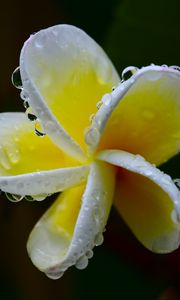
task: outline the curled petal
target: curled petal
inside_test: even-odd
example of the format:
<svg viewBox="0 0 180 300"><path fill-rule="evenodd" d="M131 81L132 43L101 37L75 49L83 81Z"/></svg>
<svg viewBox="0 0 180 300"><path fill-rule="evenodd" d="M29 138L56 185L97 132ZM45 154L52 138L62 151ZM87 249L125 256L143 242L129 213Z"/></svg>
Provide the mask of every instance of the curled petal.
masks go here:
<svg viewBox="0 0 180 300"><path fill-rule="evenodd" d="M180 241L180 193L170 177L162 172L146 161L141 156L128 153L124 151L112 150L102 151L98 156L99 159L118 166L116 190L114 202L120 214L136 236L146 247L152 251L162 253L170 252L178 248Z"/></svg>
<svg viewBox="0 0 180 300"><path fill-rule="evenodd" d="M160 164L167 160L179 152L180 148L180 72L172 68L155 66L149 66L139 70L129 79L118 86L109 96L109 101L106 100L96 115L91 130L100 132L93 147L98 151L108 149L117 149L126 151L135 154L140 154L151 163Z"/></svg>
<svg viewBox="0 0 180 300"><path fill-rule="evenodd" d="M104 163L100 162L92 164L87 183L87 185L81 185L75 188L69 189L61 194L52 206L39 221L34 228L30 236L27 246L29 254L34 264L42 271L47 273L51 278L60 277L67 268L74 265L81 269L87 266L88 260L92 255L92 249L94 246L102 243L102 233L106 224L112 202L114 187L114 168Z"/></svg>
<svg viewBox="0 0 180 300"><path fill-rule="evenodd" d="M84 130L90 123L89 118L97 110L96 104L101 98L104 93L111 91L113 85L115 85L119 82L119 78L112 64L100 46L83 31L73 26L67 25L57 25L38 32L30 37L24 45L21 53L20 62L20 67L24 91L28 94L30 106L39 118L46 131L58 146L66 152L73 156L81 160L85 159L81 148L85 149L84 136Z"/></svg>

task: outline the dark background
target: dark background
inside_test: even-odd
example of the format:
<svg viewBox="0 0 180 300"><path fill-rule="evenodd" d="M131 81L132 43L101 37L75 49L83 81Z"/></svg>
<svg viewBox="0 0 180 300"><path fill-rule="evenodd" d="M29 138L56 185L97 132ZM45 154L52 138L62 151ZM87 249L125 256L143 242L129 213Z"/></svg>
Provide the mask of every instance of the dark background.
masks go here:
<svg viewBox="0 0 180 300"><path fill-rule="evenodd" d="M34 300L97 300L101 299L126 300L175 300L180 299L179 293L180 287L180 249L169 255L158 255L151 253L140 245L114 210L112 210L105 235L105 241L102 247L95 249L95 256L90 262L88 268L83 271L76 270L74 267L67 271L62 279L55 281L48 279L31 264L26 252L26 241L32 227L45 210L52 203L52 198L40 203L28 203L24 201L18 204L10 203L2 194L0 208L0 236L1 240L0 261L0 300ZM7 1L1 1L0 18L0 35L1 39L0 48L1 69L0 74L0 111L23 111L23 106L17 90L11 84L10 78L13 70L18 64L20 50L24 42L30 34L46 27L60 23L69 23L81 27L99 43L107 52L120 73L127 65L134 65L140 67L151 63L173 65L180 65L180 18L179 13L180 5L178 0L156 0L149 1L137 0L85 1L79 0L49 1L45 0L17 1ZM162 168L174 178L180 177L180 157L178 156L162 167Z"/></svg>

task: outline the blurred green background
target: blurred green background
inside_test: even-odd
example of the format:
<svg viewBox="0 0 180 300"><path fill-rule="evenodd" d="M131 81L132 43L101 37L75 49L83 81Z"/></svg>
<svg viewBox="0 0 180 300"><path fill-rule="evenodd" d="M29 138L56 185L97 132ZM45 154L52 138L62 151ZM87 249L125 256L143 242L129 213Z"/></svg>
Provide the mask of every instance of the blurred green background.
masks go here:
<svg viewBox="0 0 180 300"><path fill-rule="evenodd" d="M179 293L180 287L180 249L169 255L155 255L142 247L113 209L108 222L104 245L96 249L94 257L90 262L88 268L82 271L71 268L62 279L55 281L48 279L31 264L26 252L26 240L31 229L37 220L51 203L52 198L40 203L28 203L24 201L18 204L10 203L2 194L0 209L0 235L1 239L0 262L0 300L30 300L34 299L43 300L97 300L101 299L126 300L175 300L180 299ZM86 1L78 0L67 0L11 1L6 0L1 3L0 18L0 30L1 40L0 55L1 61L0 84L0 111L23 111L23 106L18 92L11 84L10 78L13 70L18 64L20 50L24 42L30 34L43 28L60 23L69 23L81 27L99 43L107 52L120 73L127 65L134 65L140 67L151 63L173 65L180 65L180 19L179 14L180 2L175 0L168 1L164 0L149 1L137 0ZM180 155L161 167L174 178L180 178Z"/></svg>

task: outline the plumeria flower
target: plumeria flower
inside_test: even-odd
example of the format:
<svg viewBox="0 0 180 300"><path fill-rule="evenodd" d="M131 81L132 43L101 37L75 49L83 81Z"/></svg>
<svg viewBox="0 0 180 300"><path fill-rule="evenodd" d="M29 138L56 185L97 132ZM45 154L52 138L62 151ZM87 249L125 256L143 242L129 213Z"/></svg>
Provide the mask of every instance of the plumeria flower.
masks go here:
<svg viewBox="0 0 180 300"><path fill-rule="evenodd" d="M29 106L26 113L2 113L0 117L0 135L1 139L0 150L0 187L14 202L25 198L31 200L41 200L54 193L61 192L56 200L35 226L30 235L27 245L28 252L35 266L50 277L55 279L61 277L68 268L73 265L80 269L85 268L93 254L93 247L103 242L103 234L112 203L141 243L150 250L159 253L171 252L179 246L180 238L180 192L173 180L155 167L178 153L180 149L180 73L178 67L157 66L153 65L139 69L132 67L124 69L121 80L114 67L100 46L80 29L69 25L58 25L35 33L24 44L20 58L20 72L18 68L13 75L13 80L16 86L21 89L21 96L26 107Z"/></svg>

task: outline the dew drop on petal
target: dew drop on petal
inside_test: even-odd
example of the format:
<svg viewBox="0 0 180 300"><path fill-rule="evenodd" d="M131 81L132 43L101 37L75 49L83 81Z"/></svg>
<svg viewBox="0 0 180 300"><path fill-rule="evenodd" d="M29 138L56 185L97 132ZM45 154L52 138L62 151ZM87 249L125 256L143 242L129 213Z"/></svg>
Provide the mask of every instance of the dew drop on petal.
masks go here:
<svg viewBox="0 0 180 300"><path fill-rule="evenodd" d="M77 261L75 265L77 269L82 270L86 268L88 264L88 259L86 255L85 255L81 257L77 260Z"/></svg>
<svg viewBox="0 0 180 300"><path fill-rule="evenodd" d="M6 194L7 199L11 201L12 202L17 202L21 201L24 197L25 196L12 194L6 192L5 194Z"/></svg>
<svg viewBox="0 0 180 300"><path fill-rule="evenodd" d="M24 103L23 104L25 109L28 109L29 108L29 104L28 101L24 101Z"/></svg>
<svg viewBox="0 0 180 300"><path fill-rule="evenodd" d="M20 89L22 89L22 82L20 72L20 67L17 67L12 74L11 80L13 85L17 88Z"/></svg>
<svg viewBox="0 0 180 300"><path fill-rule="evenodd" d="M98 233L95 237L95 238L94 242L96 246L99 246L103 244L104 238L102 233Z"/></svg>
<svg viewBox="0 0 180 300"><path fill-rule="evenodd" d="M102 98L102 100L101 100L103 103L104 104L107 106L111 103L112 96L110 95L112 94L105 94Z"/></svg>
<svg viewBox="0 0 180 300"><path fill-rule="evenodd" d="M38 120L35 122L35 134L40 137L42 137L46 135L46 133L44 133L40 123Z"/></svg>
<svg viewBox="0 0 180 300"><path fill-rule="evenodd" d="M91 114L89 119L91 123L92 123L95 117L95 114Z"/></svg>
<svg viewBox="0 0 180 300"><path fill-rule="evenodd" d="M42 201L48 197L50 195L46 194L40 194L38 195L34 195L32 196L34 200L38 201Z"/></svg>
<svg viewBox="0 0 180 300"><path fill-rule="evenodd" d="M25 198L25 200L29 201L30 202L36 201L35 200L32 196L28 195L26 195Z"/></svg>
<svg viewBox="0 0 180 300"><path fill-rule="evenodd" d="M29 97L27 93L22 89L21 93L20 91L20 96L22 100L26 101L29 100Z"/></svg>
<svg viewBox="0 0 180 300"><path fill-rule="evenodd" d="M97 102L96 106L98 110L99 110L103 103L101 99L99 102Z"/></svg>
<svg viewBox="0 0 180 300"><path fill-rule="evenodd" d="M169 67L175 70L180 71L180 66L173 65L171 66Z"/></svg>
<svg viewBox="0 0 180 300"><path fill-rule="evenodd" d="M97 128L95 127L89 127L85 129L85 140L86 144L90 145L91 146L96 145L98 143L100 136L100 134Z"/></svg>
<svg viewBox="0 0 180 300"><path fill-rule="evenodd" d="M121 77L123 81L126 81L127 80L138 71L138 68L134 66L128 66L130 67L126 67L123 71Z"/></svg>
<svg viewBox="0 0 180 300"><path fill-rule="evenodd" d="M9 158L7 154L4 150L2 146L0 146L0 163L1 165L4 169L9 170L11 169L11 164Z"/></svg>
<svg viewBox="0 0 180 300"><path fill-rule="evenodd" d="M86 253L87 258L90 259L93 257L93 251L92 250L88 250Z"/></svg>
<svg viewBox="0 0 180 300"><path fill-rule="evenodd" d="M173 180L173 181L179 190L180 190L180 179L177 178Z"/></svg>
<svg viewBox="0 0 180 300"><path fill-rule="evenodd" d="M42 49L44 47L42 42L38 40L36 40L35 43L35 47L38 49Z"/></svg>
<svg viewBox="0 0 180 300"><path fill-rule="evenodd" d="M161 66L164 68L168 68L168 65L164 64Z"/></svg>
<svg viewBox="0 0 180 300"><path fill-rule="evenodd" d="M13 149L15 150L11 151L8 153L9 159L11 162L11 163L15 164L19 162L20 158L20 151L17 149Z"/></svg>
<svg viewBox="0 0 180 300"><path fill-rule="evenodd" d="M35 121L37 118L34 114L28 113L27 115L29 120L31 121Z"/></svg>
<svg viewBox="0 0 180 300"><path fill-rule="evenodd" d="M60 271L53 271L55 272L51 271L53 272L46 272L45 275L49 278L55 280L60 279L64 274L64 272Z"/></svg>

